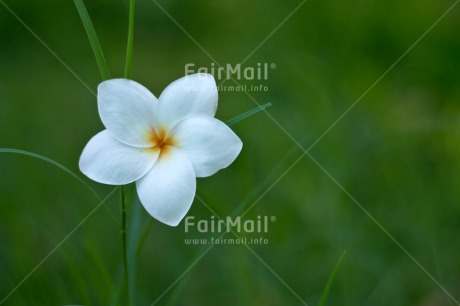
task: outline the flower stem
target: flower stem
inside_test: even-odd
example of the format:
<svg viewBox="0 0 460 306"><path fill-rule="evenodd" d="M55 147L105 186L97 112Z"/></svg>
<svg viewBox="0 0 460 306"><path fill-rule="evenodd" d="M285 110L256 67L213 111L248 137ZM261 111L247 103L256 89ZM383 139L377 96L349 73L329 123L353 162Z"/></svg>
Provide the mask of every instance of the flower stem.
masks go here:
<svg viewBox="0 0 460 306"><path fill-rule="evenodd" d="M124 275L124 282L126 289L127 301L126 305L130 306L131 304L130 288L129 283L128 256L127 249L126 226L126 211L125 186L121 186L121 200L122 222L121 230L122 238L123 255ZM125 71L125 75L124 75L126 79L131 79L131 72L133 52L133 46L135 7L135 0L130 0L129 17L129 22L128 35L126 56Z"/></svg>
<svg viewBox="0 0 460 306"><path fill-rule="evenodd" d="M128 37L127 46L126 56L125 73L125 78L130 79L131 77L131 71L133 52L133 44L134 28L134 24L135 0L130 0L129 21Z"/></svg>
<svg viewBox="0 0 460 306"><path fill-rule="evenodd" d="M127 300L127 305L129 306L131 305L130 290L129 284L128 261L127 247L126 228L126 205L125 190L125 186L121 186L121 206L122 220L121 229L122 241L123 255L124 277L124 284L126 288Z"/></svg>

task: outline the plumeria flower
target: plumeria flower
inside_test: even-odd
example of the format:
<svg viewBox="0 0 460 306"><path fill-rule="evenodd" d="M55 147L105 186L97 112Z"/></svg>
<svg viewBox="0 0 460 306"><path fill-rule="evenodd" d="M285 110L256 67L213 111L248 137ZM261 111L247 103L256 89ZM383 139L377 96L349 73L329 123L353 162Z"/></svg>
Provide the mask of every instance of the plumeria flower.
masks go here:
<svg viewBox="0 0 460 306"><path fill-rule="evenodd" d="M98 108L101 119L106 129L94 136L84 148L79 164L81 171L92 180L109 185L123 185L135 182L139 199L149 214L158 220L170 226L177 226L191 207L196 191L196 177L207 177L228 166L236 159L242 148L242 142L228 126L214 117L217 108L218 94L214 78L208 74L193 74L175 81L164 90L158 99L147 89L138 83L127 79L113 79L101 83L98 88Z"/></svg>

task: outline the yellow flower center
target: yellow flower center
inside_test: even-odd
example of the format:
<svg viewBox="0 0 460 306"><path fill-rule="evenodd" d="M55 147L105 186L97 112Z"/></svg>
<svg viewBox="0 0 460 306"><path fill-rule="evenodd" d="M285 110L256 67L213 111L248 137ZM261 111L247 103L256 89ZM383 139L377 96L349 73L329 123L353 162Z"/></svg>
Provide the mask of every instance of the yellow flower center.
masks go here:
<svg viewBox="0 0 460 306"><path fill-rule="evenodd" d="M155 151L159 150L160 154L159 158L163 157L169 153L170 152L170 148L176 145L176 143L172 135L167 135L165 131L166 130L161 129L157 132L153 127L149 133L149 140L152 145L151 150Z"/></svg>

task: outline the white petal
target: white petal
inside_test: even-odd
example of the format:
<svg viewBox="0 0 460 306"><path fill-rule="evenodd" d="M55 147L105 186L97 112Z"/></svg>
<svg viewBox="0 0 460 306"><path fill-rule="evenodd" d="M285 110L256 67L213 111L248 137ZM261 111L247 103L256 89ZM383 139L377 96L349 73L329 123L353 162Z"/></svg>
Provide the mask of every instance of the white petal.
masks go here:
<svg viewBox="0 0 460 306"><path fill-rule="evenodd" d="M93 137L86 146L80 158L79 165L81 171L87 176L93 180L101 183L113 185L122 185L130 183L137 180L146 174L152 167L158 158L159 150L146 149L129 146L120 142L116 139L106 130L104 130Z"/></svg>
<svg viewBox="0 0 460 306"><path fill-rule="evenodd" d="M138 83L127 79L113 79L101 83L98 88L98 106L101 119L108 131L116 138L120 141L126 144L139 147L150 147L151 143L149 139L151 130L154 125L154 107L157 102L156 97L147 89Z"/></svg>
<svg viewBox="0 0 460 306"><path fill-rule="evenodd" d="M196 179L193 167L187 156L178 149L169 146L166 153L162 152L158 160L150 171L141 179L136 182L137 192L141 202L150 215L162 222L171 226L177 226L186 214L191 206L196 192Z"/></svg>
<svg viewBox="0 0 460 306"><path fill-rule="evenodd" d="M201 115L214 117L217 107L218 95L216 83L213 76L205 73L189 75L173 82L164 90L160 96L158 106L156 110L156 120L158 124L157 128L162 128L167 130L177 122L189 116L194 116Z"/></svg>
<svg viewBox="0 0 460 306"><path fill-rule="evenodd" d="M175 128L170 132L173 137L177 147L186 153L194 167L197 177L206 177L215 173L219 170L228 167L236 158L239 154L242 148L242 142L234 132L224 123L214 118L200 116L202 117L192 117L179 122Z"/></svg>

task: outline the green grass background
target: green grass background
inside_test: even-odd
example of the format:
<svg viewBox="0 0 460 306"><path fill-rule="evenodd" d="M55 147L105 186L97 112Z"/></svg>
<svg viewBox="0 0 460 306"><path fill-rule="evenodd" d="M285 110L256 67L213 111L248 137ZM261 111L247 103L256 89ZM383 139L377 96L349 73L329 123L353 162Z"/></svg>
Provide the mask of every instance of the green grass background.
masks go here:
<svg viewBox="0 0 460 306"><path fill-rule="evenodd" d="M451 11L310 153L458 300L460 296L460 181L460 5ZM268 92L251 93L259 103L272 102L269 113L307 148L445 12L454 1L330 1L309 0L250 57L247 66L268 62L278 65L262 83L270 88ZM252 248L308 305L317 305L333 267L344 250L348 251L332 286L326 305L419 305L424 306L455 305L425 273L306 156L246 215L251 219L260 215L277 216L268 233L269 244ZM78 173L78 158L88 139L103 128L98 116L96 98L0 4L0 147L19 148L47 156ZM52 165L30 157L1 152L0 159L0 301L99 203L92 193L78 181ZM3 305L123 305L118 191L5 301ZM214 246L156 305L300 305L300 301L244 246ZM157 0L220 64L241 62L301 1ZM303 152L262 112L232 126L245 144L241 155L231 167L209 178L198 179L198 195L220 216L230 215L238 206L249 207ZM182 76L187 62L210 68L212 61L151 0L137 0L133 77L157 95L172 81ZM131 284L135 293L135 305L151 305L205 249L201 246L184 245L185 227L172 228L154 221L140 256L135 256L137 243L149 219L135 196L128 209L130 245ZM2 0L94 91L100 81L98 68L73 1ZM94 0L86 2L113 77L123 76L129 1ZM225 121L254 107L254 103L243 93L220 92L217 117ZM211 212L196 199L188 215L209 220ZM102 198L113 189L88 181ZM242 80L241 84L261 84Z"/></svg>

